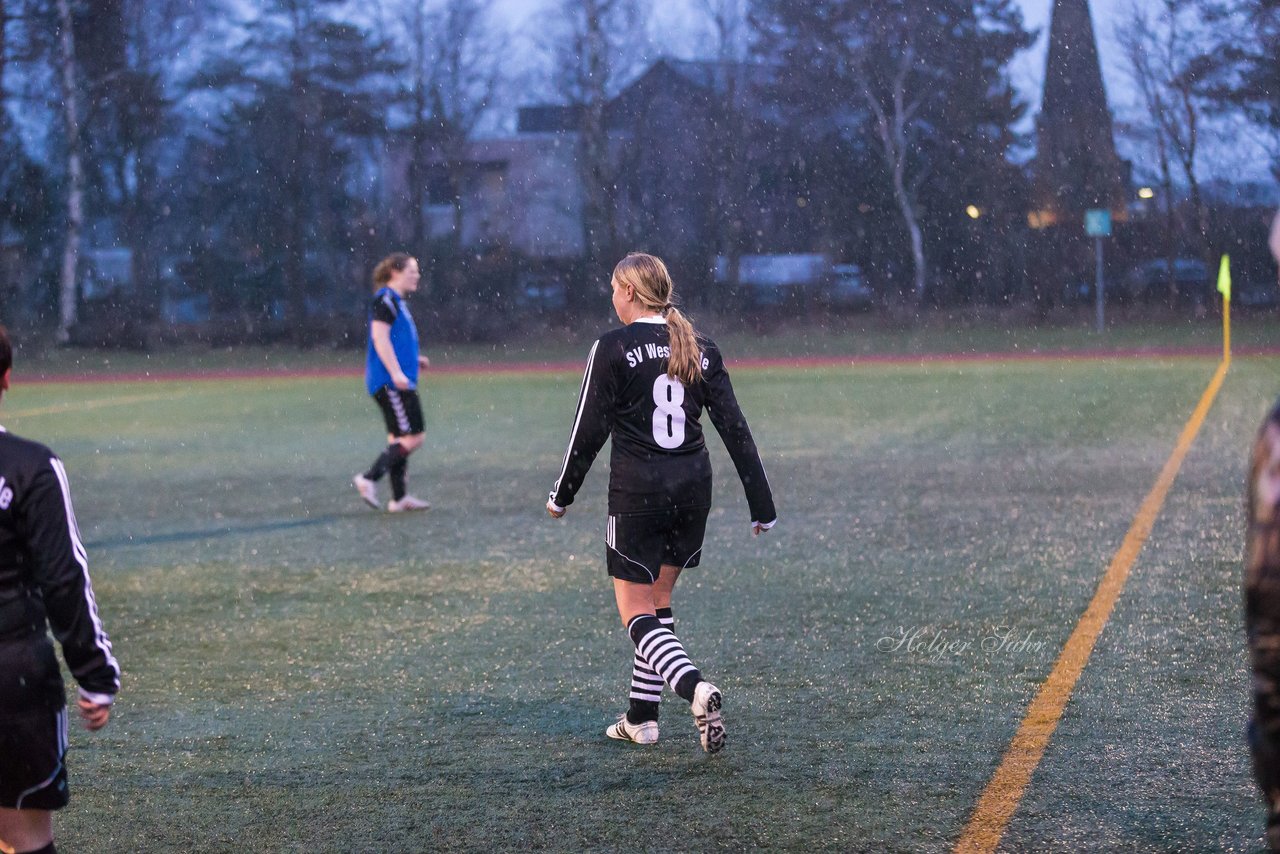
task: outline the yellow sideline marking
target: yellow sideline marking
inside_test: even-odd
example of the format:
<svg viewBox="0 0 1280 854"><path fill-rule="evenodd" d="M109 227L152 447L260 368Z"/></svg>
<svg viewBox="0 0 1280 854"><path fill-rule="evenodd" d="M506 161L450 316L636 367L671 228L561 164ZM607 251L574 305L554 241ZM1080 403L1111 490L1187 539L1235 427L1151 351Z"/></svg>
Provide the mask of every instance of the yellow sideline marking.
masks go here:
<svg viewBox="0 0 1280 854"><path fill-rule="evenodd" d="M162 399L172 399L183 396L183 393L156 393L152 394L107 398L93 401L79 402L70 402L41 408L12 410L4 414L9 418L19 418L81 411Z"/></svg>
<svg viewBox="0 0 1280 854"><path fill-rule="evenodd" d="M1154 524L1168 492L1225 378L1230 361L1224 358L1183 430L1176 446L1138 510L1127 533L1101 581L1090 604L1073 631L1049 675L1031 703L1001 763L981 795L970 820L954 849L965 854L994 852L1056 728L1065 707L1124 586L1131 569Z"/></svg>

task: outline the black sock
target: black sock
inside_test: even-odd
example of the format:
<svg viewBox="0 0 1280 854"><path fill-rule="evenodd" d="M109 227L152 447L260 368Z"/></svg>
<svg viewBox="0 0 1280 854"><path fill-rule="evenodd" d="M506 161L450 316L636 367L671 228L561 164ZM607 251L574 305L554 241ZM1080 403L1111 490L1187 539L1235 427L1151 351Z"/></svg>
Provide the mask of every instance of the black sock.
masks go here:
<svg viewBox="0 0 1280 854"><path fill-rule="evenodd" d="M632 677L627 718L630 723L636 724L647 721L657 721L659 717L659 704L664 684L662 677L650 667L648 663L637 650L634 654ZM672 608L655 608L655 614L663 627L674 631L674 622Z"/></svg>
<svg viewBox="0 0 1280 854"><path fill-rule="evenodd" d="M391 486L394 500L399 500L403 498L407 492L406 481L406 475L408 458L406 454L393 462L389 469Z"/></svg>
<svg viewBox="0 0 1280 854"><path fill-rule="evenodd" d="M400 442L392 442L363 476L372 481L377 481L392 468L397 460L406 458L407 454Z"/></svg>
<svg viewBox="0 0 1280 854"><path fill-rule="evenodd" d="M702 679L701 674L688 657L680 641L672 631L664 627L656 616L644 614L633 617L628 626L628 632L641 655L647 662L681 698L692 703L695 688Z"/></svg>

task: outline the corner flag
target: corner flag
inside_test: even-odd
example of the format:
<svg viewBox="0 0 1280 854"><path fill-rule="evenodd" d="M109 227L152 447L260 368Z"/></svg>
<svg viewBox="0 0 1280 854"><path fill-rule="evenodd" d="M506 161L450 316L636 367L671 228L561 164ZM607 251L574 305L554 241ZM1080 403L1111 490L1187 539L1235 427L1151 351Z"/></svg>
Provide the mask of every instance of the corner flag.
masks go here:
<svg viewBox="0 0 1280 854"><path fill-rule="evenodd" d="M1229 255L1224 254L1221 259L1220 268L1217 283L1217 291L1222 294L1225 300L1229 302L1231 297L1231 277L1229 265Z"/></svg>

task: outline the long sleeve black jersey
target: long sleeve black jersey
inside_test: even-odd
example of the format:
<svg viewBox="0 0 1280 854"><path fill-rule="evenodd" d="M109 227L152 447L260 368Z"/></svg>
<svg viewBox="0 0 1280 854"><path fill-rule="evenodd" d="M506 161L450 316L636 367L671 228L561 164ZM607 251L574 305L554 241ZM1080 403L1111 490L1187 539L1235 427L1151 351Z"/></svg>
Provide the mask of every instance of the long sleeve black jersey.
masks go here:
<svg viewBox="0 0 1280 854"><path fill-rule="evenodd" d="M62 681L46 631L49 626L61 647L68 666L84 694L98 702L108 702L119 690L119 668L100 618L87 567L87 560L72 505L66 473L61 460L45 446L8 434L0 427L0 714L24 713L40 707L60 707L65 702Z"/></svg>
<svg viewBox="0 0 1280 854"><path fill-rule="evenodd" d="M705 409L727 448L744 488L753 522L770 523L776 518L772 494L752 434L738 404L720 353L713 341L700 337L703 379L689 387L667 375L669 332L662 318L643 318L600 337L590 352L565 458L550 499L562 508L570 505L606 439L612 436L609 512L614 515L711 504L711 471L700 419Z"/></svg>

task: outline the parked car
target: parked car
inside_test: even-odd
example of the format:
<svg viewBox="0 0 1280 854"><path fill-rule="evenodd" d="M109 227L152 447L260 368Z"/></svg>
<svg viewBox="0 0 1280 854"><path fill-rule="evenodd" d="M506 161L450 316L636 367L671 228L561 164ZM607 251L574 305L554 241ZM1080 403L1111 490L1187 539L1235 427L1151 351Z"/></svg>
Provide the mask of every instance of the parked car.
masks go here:
<svg viewBox="0 0 1280 854"><path fill-rule="evenodd" d="M1209 268L1202 260L1192 257L1177 257L1171 262L1166 258L1156 258L1145 261L1134 267L1122 280L1124 295L1131 300L1151 302L1171 300L1170 279L1176 289L1178 302L1202 305L1207 303L1214 288Z"/></svg>
<svg viewBox="0 0 1280 854"><path fill-rule="evenodd" d="M759 255L742 255L738 261L736 294L745 308L791 311L806 311L812 308L859 311L871 309L874 295L866 284L861 268L855 264L833 264L827 255L820 253L783 253ZM729 279L728 259L718 255L714 272L717 283L727 284Z"/></svg>
<svg viewBox="0 0 1280 854"><path fill-rule="evenodd" d="M802 308L815 296L830 265L826 256L818 253L744 255L738 258L737 293L743 307L776 310ZM716 258L715 279L718 283L727 284L729 280L729 263L725 255Z"/></svg>
<svg viewBox="0 0 1280 854"><path fill-rule="evenodd" d="M1233 283L1233 300L1243 308L1256 309L1264 309L1273 308L1280 303L1280 286L1273 277L1262 281L1249 281Z"/></svg>
<svg viewBox="0 0 1280 854"><path fill-rule="evenodd" d="M865 311L872 309L874 294L867 285L861 269L857 264L833 264L829 270L820 293L820 302L830 310Z"/></svg>
<svg viewBox="0 0 1280 854"><path fill-rule="evenodd" d="M555 311L564 309L567 304L567 287L565 282L557 273L525 272L518 277L517 292L517 304L520 308L535 311Z"/></svg>

